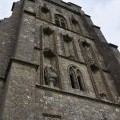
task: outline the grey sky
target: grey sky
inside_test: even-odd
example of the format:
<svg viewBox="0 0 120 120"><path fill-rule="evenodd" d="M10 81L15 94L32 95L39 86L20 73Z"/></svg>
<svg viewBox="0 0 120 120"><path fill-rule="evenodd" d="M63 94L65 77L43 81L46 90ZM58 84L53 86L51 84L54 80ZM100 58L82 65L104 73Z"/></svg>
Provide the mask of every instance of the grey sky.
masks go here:
<svg viewBox="0 0 120 120"><path fill-rule="evenodd" d="M62 1L68 2L72 2L82 7L86 14L90 15L93 21L96 25L100 26L102 31L108 42L115 44L119 46L119 51L120 49L120 0L64 0ZM6 17L9 17L11 13L11 7L13 2L19 0L1 0L0 5L0 19L2 19Z"/></svg>

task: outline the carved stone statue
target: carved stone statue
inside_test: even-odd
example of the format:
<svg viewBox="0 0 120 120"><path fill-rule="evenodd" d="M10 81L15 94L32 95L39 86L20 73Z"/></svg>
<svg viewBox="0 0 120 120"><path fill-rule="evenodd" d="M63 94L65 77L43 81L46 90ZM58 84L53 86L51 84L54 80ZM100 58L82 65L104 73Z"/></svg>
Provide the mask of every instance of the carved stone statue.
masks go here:
<svg viewBox="0 0 120 120"><path fill-rule="evenodd" d="M48 84L49 85L52 87L54 87L56 81L58 76L57 75L57 74L53 67L46 67L45 70L45 77Z"/></svg>

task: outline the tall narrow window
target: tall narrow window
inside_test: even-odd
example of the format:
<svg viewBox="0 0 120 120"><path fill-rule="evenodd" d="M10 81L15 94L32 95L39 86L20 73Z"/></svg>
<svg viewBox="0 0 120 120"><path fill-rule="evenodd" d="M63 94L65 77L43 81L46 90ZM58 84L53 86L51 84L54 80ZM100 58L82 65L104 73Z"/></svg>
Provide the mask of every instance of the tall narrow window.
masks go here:
<svg viewBox="0 0 120 120"><path fill-rule="evenodd" d="M79 89L83 91L85 90L85 87L83 81L82 75L78 69L77 71L77 78L79 86Z"/></svg>
<svg viewBox="0 0 120 120"><path fill-rule="evenodd" d="M75 77L75 73L72 67L69 69L69 71L70 79L72 88L75 88L76 90Z"/></svg>
<svg viewBox="0 0 120 120"><path fill-rule="evenodd" d="M55 17L55 24L60 27L66 28L67 24L66 26L66 21L64 17L60 15L56 14Z"/></svg>
<svg viewBox="0 0 120 120"><path fill-rule="evenodd" d="M85 86L82 75L78 68L77 68L73 66L69 68L69 74L72 88L76 89L80 89L81 91L85 91Z"/></svg>

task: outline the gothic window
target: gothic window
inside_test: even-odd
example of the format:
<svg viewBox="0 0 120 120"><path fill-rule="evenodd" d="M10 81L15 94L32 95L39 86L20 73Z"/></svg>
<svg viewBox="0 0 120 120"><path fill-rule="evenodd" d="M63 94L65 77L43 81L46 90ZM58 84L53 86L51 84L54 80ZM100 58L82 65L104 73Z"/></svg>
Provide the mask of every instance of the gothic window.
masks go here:
<svg viewBox="0 0 120 120"><path fill-rule="evenodd" d="M76 71L77 80L79 85L79 89L83 91L84 91L84 87L85 89L82 76L79 70Z"/></svg>
<svg viewBox="0 0 120 120"><path fill-rule="evenodd" d="M65 28L66 28L67 24L66 26L66 21L64 17L60 15L56 14L55 17L55 24L60 27Z"/></svg>
<svg viewBox="0 0 120 120"><path fill-rule="evenodd" d="M69 73L70 79L72 88L78 89L77 88L76 80L75 76L75 72L73 68L71 67L70 66Z"/></svg>
<svg viewBox="0 0 120 120"><path fill-rule="evenodd" d="M73 66L69 68L69 76L72 88L76 89L80 89L81 91L85 91L85 87L82 75L78 68L77 68Z"/></svg>
<svg viewBox="0 0 120 120"><path fill-rule="evenodd" d="M71 18L72 24L77 25L78 25L78 21L72 16L72 20Z"/></svg>

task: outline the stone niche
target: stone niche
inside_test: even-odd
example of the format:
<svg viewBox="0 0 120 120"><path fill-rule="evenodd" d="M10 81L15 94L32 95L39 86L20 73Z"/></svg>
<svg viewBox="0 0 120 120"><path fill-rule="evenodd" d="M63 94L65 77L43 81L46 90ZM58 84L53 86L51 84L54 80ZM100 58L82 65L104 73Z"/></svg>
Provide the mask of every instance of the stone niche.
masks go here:
<svg viewBox="0 0 120 120"><path fill-rule="evenodd" d="M59 113L62 117L63 118L54 117L46 115L43 116L43 120L63 120L119 120L120 116L120 108L115 106L112 103L111 105L106 103L99 102L95 100L94 101L89 99L84 98L76 96L77 97L67 94L68 93L60 94L58 91L57 93L51 90L52 91L47 90L45 91L42 89L37 89L37 97L38 101L36 104L38 114L37 112L38 117L43 112L51 114L51 112L52 110L52 113L57 114ZM51 94L49 97L48 93L48 91L50 95ZM44 97L41 97L42 96Z"/></svg>
<svg viewBox="0 0 120 120"><path fill-rule="evenodd" d="M58 78L57 73L53 67L45 67L44 73L45 75L45 84L51 86L51 87L55 87L55 82L56 84L57 78Z"/></svg>

